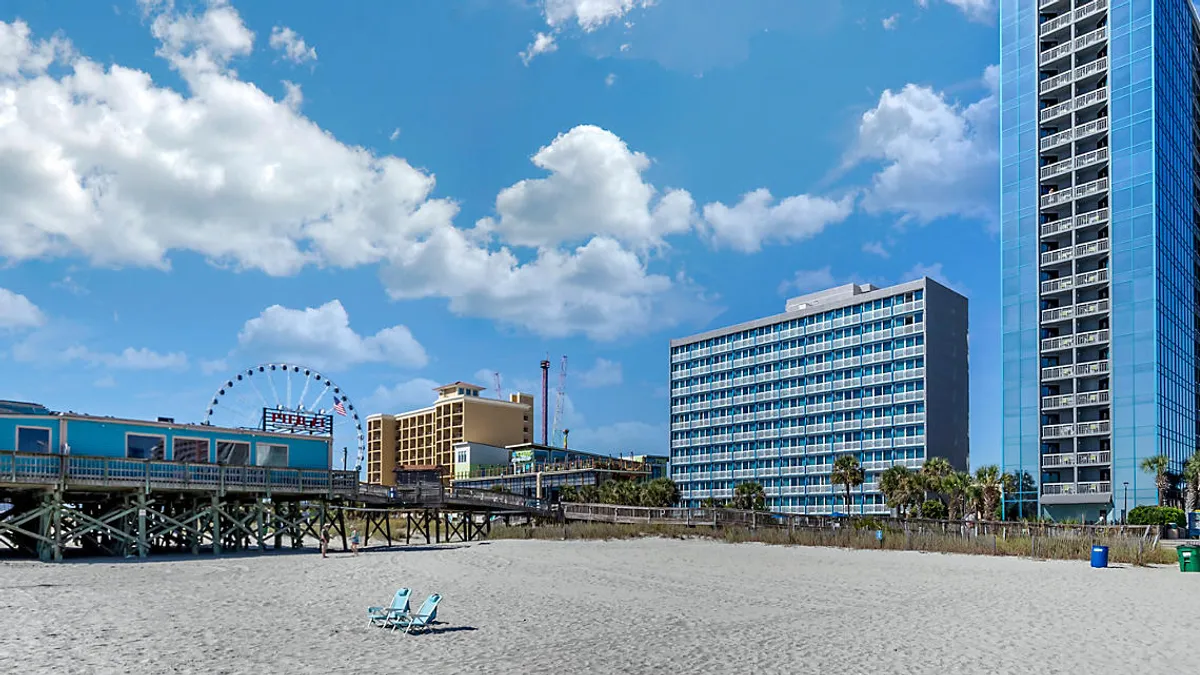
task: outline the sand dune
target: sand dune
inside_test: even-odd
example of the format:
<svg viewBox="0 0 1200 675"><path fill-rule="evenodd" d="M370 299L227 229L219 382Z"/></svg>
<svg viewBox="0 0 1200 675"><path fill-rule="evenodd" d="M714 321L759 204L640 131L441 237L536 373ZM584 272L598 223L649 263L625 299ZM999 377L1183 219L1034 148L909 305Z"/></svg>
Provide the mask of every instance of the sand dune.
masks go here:
<svg viewBox="0 0 1200 675"><path fill-rule="evenodd" d="M149 562L77 561L54 565L20 561L0 563L0 671L88 673L618 673L767 672L1036 674L1168 671L1200 629L1194 602L1200 595L1200 577L1168 568L1091 570L1086 564L899 552L855 551L694 541L642 540L619 542L495 542L322 558L312 553L212 558L158 558ZM409 637L366 627L365 607L386 602L399 585L414 588L414 606L432 591L444 594L439 633Z"/></svg>

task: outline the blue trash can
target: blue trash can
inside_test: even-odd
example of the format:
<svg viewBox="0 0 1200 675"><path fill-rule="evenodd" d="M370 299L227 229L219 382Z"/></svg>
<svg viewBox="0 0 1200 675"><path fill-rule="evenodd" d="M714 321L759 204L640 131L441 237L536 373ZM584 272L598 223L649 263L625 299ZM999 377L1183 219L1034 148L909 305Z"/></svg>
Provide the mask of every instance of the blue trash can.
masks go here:
<svg viewBox="0 0 1200 675"><path fill-rule="evenodd" d="M1091 567L1096 568L1106 568L1108 564L1109 550L1108 546L1094 545L1091 550Z"/></svg>

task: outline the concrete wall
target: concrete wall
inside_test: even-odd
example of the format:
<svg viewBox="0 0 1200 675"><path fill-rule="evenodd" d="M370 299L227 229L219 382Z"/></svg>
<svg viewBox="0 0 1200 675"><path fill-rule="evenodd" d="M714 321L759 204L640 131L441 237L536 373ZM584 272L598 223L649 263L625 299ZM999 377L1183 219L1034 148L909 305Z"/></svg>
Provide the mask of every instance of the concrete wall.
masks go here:
<svg viewBox="0 0 1200 675"><path fill-rule="evenodd" d="M926 346L925 351L926 383L926 445L928 457L945 457L957 470L966 471L969 467L969 404L968 303L967 298L929 279L925 291Z"/></svg>

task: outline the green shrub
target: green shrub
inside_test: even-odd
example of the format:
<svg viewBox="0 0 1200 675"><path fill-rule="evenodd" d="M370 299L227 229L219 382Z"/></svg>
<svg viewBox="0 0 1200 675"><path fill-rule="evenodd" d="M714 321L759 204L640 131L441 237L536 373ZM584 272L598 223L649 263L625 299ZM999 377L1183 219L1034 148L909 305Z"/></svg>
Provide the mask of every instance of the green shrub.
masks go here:
<svg viewBox="0 0 1200 675"><path fill-rule="evenodd" d="M872 531L884 529L884 525L878 518L868 517L855 520L854 525L855 529L860 530L870 530Z"/></svg>
<svg viewBox="0 0 1200 675"><path fill-rule="evenodd" d="M1186 515L1182 509L1170 507L1143 505L1131 509L1128 514L1128 523L1134 525L1156 525L1160 526L1175 525L1185 528L1187 524Z"/></svg>
<svg viewBox="0 0 1200 675"><path fill-rule="evenodd" d="M920 517L928 519L943 520L947 518L947 507L940 500L928 500L920 505Z"/></svg>

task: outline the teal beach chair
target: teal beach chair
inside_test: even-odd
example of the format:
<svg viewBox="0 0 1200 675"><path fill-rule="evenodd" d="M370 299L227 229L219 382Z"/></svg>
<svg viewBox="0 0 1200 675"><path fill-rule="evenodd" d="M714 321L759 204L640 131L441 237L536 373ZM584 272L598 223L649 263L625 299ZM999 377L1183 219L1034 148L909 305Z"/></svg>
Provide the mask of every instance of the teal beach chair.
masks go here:
<svg viewBox="0 0 1200 675"><path fill-rule="evenodd" d="M415 614L393 615L386 624L394 630L403 628L405 633L427 630L435 621L440 595L435 593L429 596Z"/></svg>
<svg viewBox="0 0 1200 675"><path fill-rule="evenodd" d="M386 607L369 607L367 611L370 625L384 626L390 617L407 615L410 610L410 606L409 602L411 594L411 590L407 588L401 588L395 594L390 606Z"/></svg>

